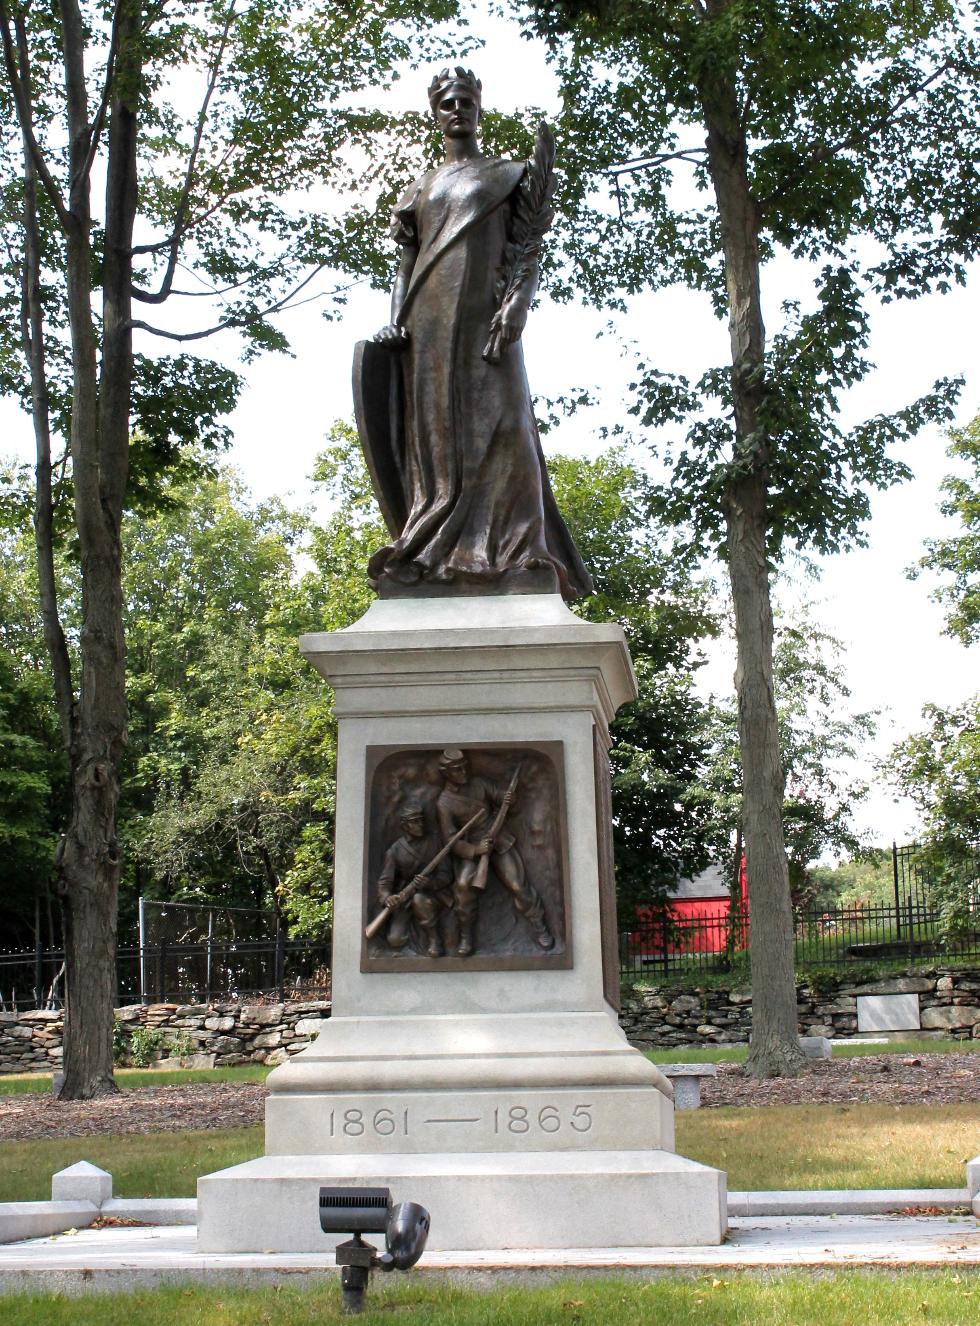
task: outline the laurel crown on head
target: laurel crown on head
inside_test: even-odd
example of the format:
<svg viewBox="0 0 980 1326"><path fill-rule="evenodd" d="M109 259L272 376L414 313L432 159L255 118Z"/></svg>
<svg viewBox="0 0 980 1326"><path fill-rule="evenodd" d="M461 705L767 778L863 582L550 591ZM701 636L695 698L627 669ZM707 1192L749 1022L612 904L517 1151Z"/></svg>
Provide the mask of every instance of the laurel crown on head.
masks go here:
<svg viewBox="0 0 980 1326"><path fill-rule="evenodd" d="M482 102L482 83L471 70L467 70L461 66L456 66L452 68L446 68L434 76L428 90L428 100L434 111L437 103L444 91L451 86L459 84L468 88L478 103Z"/></svg>

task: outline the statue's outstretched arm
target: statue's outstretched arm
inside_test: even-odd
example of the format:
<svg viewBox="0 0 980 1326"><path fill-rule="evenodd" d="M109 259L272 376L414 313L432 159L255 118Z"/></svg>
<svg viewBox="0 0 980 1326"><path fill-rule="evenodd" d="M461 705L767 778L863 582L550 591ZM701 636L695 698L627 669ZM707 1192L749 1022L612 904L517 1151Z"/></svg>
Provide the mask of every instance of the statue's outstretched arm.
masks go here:
<svg viewBox="0 0 980 1326"><path fill-rule="evenodd" d="M389 325L379 331L374 338L376 342L400 349L408 340L408 332L398 324L398 318L407 293L419 251L417 246L405 246L392 291L391 318Z"/></svg>

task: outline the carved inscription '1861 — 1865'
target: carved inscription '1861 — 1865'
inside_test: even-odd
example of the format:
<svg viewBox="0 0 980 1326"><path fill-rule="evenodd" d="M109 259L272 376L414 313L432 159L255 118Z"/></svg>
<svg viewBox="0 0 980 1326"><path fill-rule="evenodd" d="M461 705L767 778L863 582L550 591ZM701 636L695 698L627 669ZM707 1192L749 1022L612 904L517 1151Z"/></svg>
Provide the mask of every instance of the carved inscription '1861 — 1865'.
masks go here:
<svg viewBox="0 0 980 1326"><path fill-rule="evenodd" d="M368 750L368 799L363 968L367 970L448 970L568 966L566 843L561 743Z"/></svg>

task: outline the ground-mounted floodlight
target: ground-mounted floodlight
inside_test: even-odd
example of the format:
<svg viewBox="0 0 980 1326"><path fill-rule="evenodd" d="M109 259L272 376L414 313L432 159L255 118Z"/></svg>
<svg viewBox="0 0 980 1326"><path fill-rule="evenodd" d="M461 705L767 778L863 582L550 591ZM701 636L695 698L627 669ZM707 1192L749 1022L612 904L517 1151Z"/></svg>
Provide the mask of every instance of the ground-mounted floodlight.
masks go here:
<svg viewBox="0 0 980 1326"><path fill-rule="evenodd" d="M429 1213L417 1203L405 1202L393 1206L389 1188L321 1187L319 1191L319 1212L321 1228L325 1233L351 1232L354 1237L336 1247L336 1262L341 1268L343 1310L350 1314L362 1312L371 1270L407 1270L418 1261L424 1249L430 1224ZM378 1256L376 1248L362 1239L362 1233L385 1233L386 1251Z"/></svg>

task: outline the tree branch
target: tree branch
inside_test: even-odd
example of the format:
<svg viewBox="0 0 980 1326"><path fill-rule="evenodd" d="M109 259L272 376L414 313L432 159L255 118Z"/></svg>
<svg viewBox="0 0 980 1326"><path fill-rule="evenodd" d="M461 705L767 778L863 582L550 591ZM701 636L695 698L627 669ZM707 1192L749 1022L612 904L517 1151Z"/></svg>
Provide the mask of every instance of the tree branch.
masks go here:
<svg viewBox="0 0 980 1326"><path fill-rule="evenodd" d="M54 534L51 450L50 407L45 358L43 304L41 285L41 239L37 211L37 168L26 140L23 144L24 172L23 214L24 250L22 270L21 337L30 377L31 409L35 438L35 543L43 631L52 669L55 697L65 751L70 754L74 739L76 716L70 657L58 610L57 585L54 568ZM29 46L23 17L19 14L15 21L20 73L31 105Z"/></svg>
<svg viewBox="0 0 980 1326"><path fill-rule="evenodd" d="M109 105L118 49L119 11L117 6L114 13L104 84L97 113L91 128L89 148L82 169L86 175L93 166L104 127Z"/></svg>
<svg viewBox="0 0 980 1326"><path fill-rule="evenodd" d="M85 77L85 27L77 0L56 0L61 17L63 65L67 119L69 164L69 193L66 225L66 292L71 341L72 371L71 443L76 521L83 557L93 550L103 551L106 537L99 467L99 412L96 334L92 309L92 274L90 175L83 170L90 143L87 87Z"/></svg>
<svg viewBox="0 0 980 1326"><path fill-rule="evenodd" d="M132 320L131 327L162 338L182 343L204 339L225 330L248 325L262 320L292 305L297 295L327 266L326 262L316 265L304 279L282 298L253 314L233 317L203 330L187 333L179 333L156 327L141 320ZM338 287L333 293L338 293L346 287Z"/></svg>
<svg viewBox="0 0 980 1326"><path fill-rule="evenodd" d="M145 303L161 304L170 296L181 244L187 228L185 218L209 109L227 46L237 0L231 0L225 18L217 49L213 59L205 95L199 112L182 188L175 215L173 231L169 241L169 253L167 265L158 292L144 291L134 285L132 291L133 297Z"/></svg>
<svg viewBox="0 0 980 1326"><path fill-rule="evenodd" d="M91 128L88 117L88 95L84 66L85 44L84 24L77 0L57 0L62 18L63 50L71 172L69 179L69 206L74 207L73 198L79 189L87 191L87 177L84 167L87 162Z"/></svg>
<svg viewBox="0 0 980 1326"><path fill-rule="evenodd" d="M183 238L195 227L218 211L229 198L235 196L237 190L229 190L217 196L209 207L186 222L183 226L182 234L179 238ZM158 253L171 247L175 240L173 232L164 239L150 243L133 246L131 252L134 257ZM133 290L134 298L140 298L143 294L147 295L151 292Z"/></svg>
<svg viewBox="0 0 980 1326"><path fill-rule="evenodd" d="M706 147L682 149L674 152L657 154L629 159L619 166L606 169L603 173L614 178L622 175L655 168L672 160L684 160L694 164L699 164L696 157L703 156L707 151Z"/></svg>
<svg viewBox="0 0 980 1326"><path fill-rule="evenodd" d="M49 169L33 130L33 103L28 82L21 67L10 28L11 20L6 0L0 0L0 36L2 40L7 76L17 111L19 125L26 150L30 155L38 176L55 209L61 223L67 229L71 223L71 217L60 190Z"/></svg>
<svg viewBox="0 0 980 1326"><path fill-rule="evenodd" d="M222 287L217 287L210 284L196 270L179 261L178 266L192 278L197 280L206 288L200 291L180 290L173 290L172 294L179 297L200 298L212 298L219 299L248 285L260 276L269 276L279 268L279 262L272 263L255 273Z"/></svg>
<svg viewBox="0 0 980 1326"><path fill-rule="evenodd" d="M782 186L764 198L756 202L761 213L791 190L814 164L825 161L848 149L857 147L863 138L873 130L882 129L892 122L903 107L924 91L951 67L951 61L946 60L927 77L906 92L881 115L857 128L833 144L820 143L813 146L806 157L800 160L799 165L783 182Z"/></svg>
<svg viewBox="0 0 980 1326"><path fill-rule="evenodd" d="M111 81L105 198L105 241L102 268L103 308L101 370L99 385L99 458L103 508L117 533L122 520L129 464L131 397L133 370L131 315L132 262L131 253L134 222L138 203L138 111L143 72L143 39L140 29L140 0L116 0L118 43L115 78Z"/></svg>

